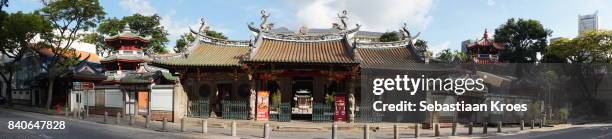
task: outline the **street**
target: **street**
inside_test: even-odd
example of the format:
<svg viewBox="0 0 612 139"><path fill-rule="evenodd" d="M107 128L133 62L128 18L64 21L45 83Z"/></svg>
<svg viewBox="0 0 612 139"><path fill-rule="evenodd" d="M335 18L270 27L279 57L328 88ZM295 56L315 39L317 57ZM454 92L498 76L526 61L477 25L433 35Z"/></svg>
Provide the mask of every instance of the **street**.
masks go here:
<svg viewBox="0 0 612 139"><path fill-rule="evenodd" d="M85 138L92 139L128 138L145 138L149 139L174 138L191 138L187 136L141 129L105 124L101 124L93 122L77 120L40 114L36 113L24 112L8 109L0 108L0 139L51 139L55 138L70 139L81 139ZM65 121L66 128L62 130L36 129L25 130L17 129L8 129L8 121Z"/></svg>
<svg viewBox="0 0 612 139"><path fill-rule="evenodd" d="M505 136L491 137L497 139L513 139L517 138L536 139L612 139L612 124L590 124L588 125L576 125L569 128L553 131L545 131L547 132L539 131L533 131L526 134L522 134Z"/></svg>
<svg viewBox="0 0 612 139"><path fill-rule="evenodd" d="M55 138L80 139L84 138L93 139L122 138L145 138L149 139L168 138L255 138L261 138L262 129L244 128L239 128L238 137L230 137L228 128L215 128L209 127L209 134L203 136L198 125L187 125L187 132L181 132L177 131L180 126L175 123L168 124L170 132L160 132L161 124L155 121L150 129L142 129L142 122L137 122L135 126L129 127L125 123L121 125L111 124L102 124L100 119L92 118L88 120L78 120L61 116L53 116L36 113L26 112L9 109L0 108L0 139L51 139ZM612 138L612 124L590 124L586 125L573 125L566 128L539 128L532 130L520 131L514 128L508 128L509 131L502 134L492 133L486 135L480 134L476 134L472 136L468 136L464 133L465 129L459 129L458 138L480 138L505 139L523 138L534 139L562 139L566 138L597 139L608 139ZM9 129L9 121L65 121L65 129L52 130L48 129ZM318 131L314 132L310 131L289 132L285 131L272 131L272 138L310 138L323 139L331 137L329 131ZM363 134L361 130L339 131L338 138L349 138L353 139L362 138ZM371 132L370 138L392 138L394 133L387 131ZM403 130L399 132L401 138L413 138L412 130ZM432 135L431 130L423 130L420 138L437 138ZM442 134L441 138L449 138L450 132L448 128L441 129ZM475 131L480 131L481 129L475 127Z"/></svg>

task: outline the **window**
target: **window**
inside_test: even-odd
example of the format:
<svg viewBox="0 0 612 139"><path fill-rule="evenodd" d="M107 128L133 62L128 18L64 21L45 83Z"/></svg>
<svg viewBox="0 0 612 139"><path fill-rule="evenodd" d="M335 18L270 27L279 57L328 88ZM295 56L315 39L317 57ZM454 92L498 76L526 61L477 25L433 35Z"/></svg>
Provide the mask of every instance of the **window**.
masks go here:
<svg viewBox="0 0 612 139"><path fill-rule="evenodd" d="M133 54L133 51L123 51L123 54L128 55Z"/></svg>

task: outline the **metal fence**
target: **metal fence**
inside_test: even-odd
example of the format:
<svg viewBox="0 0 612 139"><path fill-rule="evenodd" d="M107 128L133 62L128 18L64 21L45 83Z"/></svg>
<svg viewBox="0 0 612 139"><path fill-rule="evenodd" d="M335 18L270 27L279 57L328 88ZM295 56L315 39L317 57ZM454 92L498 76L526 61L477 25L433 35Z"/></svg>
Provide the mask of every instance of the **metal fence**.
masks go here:
<svg viewBox="0 0 612 139"><path fill-rule="evenodd" d="M377 123L382 122L382 119L383 115L381 112L377 112L372 109L372 107L360 107L358 112L357 110L356 113L356 119L355 117L356 122L363 123Z"/></svg>
<svg viewBox="0 0 612 139"><path fill-rule="evenodd" d="M209 100L192 100L191 103L190 110L188 115L189 117L202 118L209 118L210 110Z"/></svg>
<svg viewBox="0 0 612 139"><path fill-rule="evenodd" d="M313 104L312 117L312 122L332 122L333 113L332 109L332 105L330 104L319 103L315 103Z"/></svg>
<svg viewBox="0 0 612 139"><path fill-rule="evenodd" d="M278 120L276 121L283 122L290 122L291 120L292 111L291 104L289 103L281 103L279 106Z"/></svg>
<svg viewBox="0 0 612 139"><path fill-rule="evenodd" d="M231 100L223 100L222 103L222 118L225 119L239 119L246 120L248 117L248 103L247 101Z"/></svg>

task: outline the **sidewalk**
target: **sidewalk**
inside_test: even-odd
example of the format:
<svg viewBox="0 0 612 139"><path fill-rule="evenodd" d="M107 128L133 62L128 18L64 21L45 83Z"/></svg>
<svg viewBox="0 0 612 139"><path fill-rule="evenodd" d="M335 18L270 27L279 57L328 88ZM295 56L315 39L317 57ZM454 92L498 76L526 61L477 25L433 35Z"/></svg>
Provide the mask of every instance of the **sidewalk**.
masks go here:
<svg viewBox="0 0 612 139"><path fill-rule="evenodd" d="M206 119L208 124L208 134L204 135L202 132L202 126L201 121L204 119L194 118L185 118L185 132L180 131L181 126L179 120L174 123L168 122L167 124L166 131L162 131L162 121L150 121L150 128L145 128L145 119L141 117L134 119L135 123L130 126L128 117L120 117L120 124L116 124L117 117L108 116L105 124L103 115L91 115L85 119L78 119L81 120L116 126L146 129L161 132L166 132L172 134L180 134L192 137L203 138L263 138L263 127L265 123L270 123L272 130L271 137L276 138L331 138L331 129L332 123L313 123L309 121L303 121L295 120L291 122L259 121L218 119L214 118ZM482 134L483 130L482 127L473 127L473 135L468 135L468 128L463 126L459 125L455 136L451 136L452 128L440 128L440 136L436 137L433 129L419 129L420 138L476 138L522 134L532 132L538 132L556 130L572 127L569 125L561 125L553 127L531 129L527 127L522 131L517 127L503 127L501 133L497 133L497 127L488 127L488 134ZM363 138L363 128L365 124L370 124L370 138L391 138L394 136L393 127L396 123L337 123L338 129L337 133L339 138ZM66 118L63 113L57 113L41 108L32 108L23 106L13 107L14 109L53 115L73 120L78 120L71 114ZM414 138L414 123L398 123L398 133L401 138ZM231 137L231 122L236 120L237 128L237 137Z"/></svg>

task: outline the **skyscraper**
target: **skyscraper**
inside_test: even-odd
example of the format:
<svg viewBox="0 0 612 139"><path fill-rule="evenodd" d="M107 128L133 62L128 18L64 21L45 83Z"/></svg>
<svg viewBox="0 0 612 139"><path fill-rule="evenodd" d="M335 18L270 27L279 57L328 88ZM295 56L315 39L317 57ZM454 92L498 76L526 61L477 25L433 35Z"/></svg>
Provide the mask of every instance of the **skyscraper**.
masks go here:
<svg viewBox="0 0 612 139"><path fill-rule="evenodd" d="M599 28L599 22L598 11L594 12L596 13L584 15L579 15L578 23L579 22L578 34L581 35L586 31L594 30L598 30Z"/></svg>

